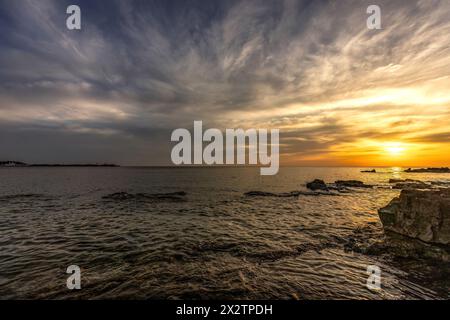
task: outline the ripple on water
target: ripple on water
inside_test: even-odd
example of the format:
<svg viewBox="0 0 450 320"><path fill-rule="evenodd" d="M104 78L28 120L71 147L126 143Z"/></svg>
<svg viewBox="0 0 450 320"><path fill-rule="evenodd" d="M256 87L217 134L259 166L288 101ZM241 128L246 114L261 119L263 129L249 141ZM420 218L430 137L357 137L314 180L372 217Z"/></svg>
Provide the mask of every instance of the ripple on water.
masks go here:
<svg viewBox="0 0 450 320"><path fill-rule="evenodd" d="M0 298L126 298L149 299L164 298L309 299L346 298L369 299L432 298L445 296L449 286L440 278L433 279L427 276L437 271L431 268L423 270L416 265L400 264L383 257L371 256L356 252L359 244L381 239L384 233L375 211L389 202L399 191L382 188L333 196L310 194L300 188L308 179L320 177L328 181L353 178L362 179L359 170L331 169L301 171L294 168L266 184L255 171L242 170L232 179L221 171L203 171L142 169L58 170L42 169L38 172L31 168L26 175L3 172L5 184L0 186ZM66 269L71 263L82 267L83 290L73 292L65 289ZM383 291L373 293L365 285L367 278L366 267L374 263L383 269ZM376 185L384 184L390 173L369 176L366 183ZM250 190L268 190L269 194L243 195ZM37 181L45 170L46 180L37 187L31 181ZM301 190L293 195L289 190Z"/></svg>

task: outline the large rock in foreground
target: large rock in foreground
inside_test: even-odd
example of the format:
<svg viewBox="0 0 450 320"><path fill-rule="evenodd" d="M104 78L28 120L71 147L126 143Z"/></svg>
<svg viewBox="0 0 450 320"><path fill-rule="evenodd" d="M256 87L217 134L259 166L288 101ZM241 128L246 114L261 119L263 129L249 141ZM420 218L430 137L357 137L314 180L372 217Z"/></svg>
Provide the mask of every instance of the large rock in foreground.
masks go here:
<svg viewBox="0 0 450 320"><path fill-rule="evenodd" d="M439 190L403 190L398 198L393 199L389 205L379 210L379 215L385 229L399 234L424 241L430 243L450 245L450 189L441 189Z"/></svg>

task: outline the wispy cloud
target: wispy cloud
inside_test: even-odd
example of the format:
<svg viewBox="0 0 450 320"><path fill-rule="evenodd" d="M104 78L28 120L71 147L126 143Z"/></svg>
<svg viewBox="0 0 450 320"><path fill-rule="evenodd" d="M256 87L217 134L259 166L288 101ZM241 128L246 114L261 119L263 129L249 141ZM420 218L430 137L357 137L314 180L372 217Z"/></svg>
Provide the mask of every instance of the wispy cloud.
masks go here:
<svg viewBox="0 0 450 320"><path fill-rule="evenodd" d="M170 130L191 125L193 120L203 120L207 125L222 128L242 126L282 128L282 162L293 164L382 164L383 154L374 155L387 142L409 143L409 158L392 160L403 163L418 163L425 158L427 162L450 163L448 138L450 95L450 4L447 0L377 1L382 9L382 30L367 30L366 25L366 8L372 1L247 1L76 1L82 8L82 31L70 31L65 28L65 9L72 1L0 0L0 146L4 157L21 157L25 160L68 161L76 154L93 161L113 160L128 164L167 164L170 154ZM430 152L433 144L442 152Z"/></svg>

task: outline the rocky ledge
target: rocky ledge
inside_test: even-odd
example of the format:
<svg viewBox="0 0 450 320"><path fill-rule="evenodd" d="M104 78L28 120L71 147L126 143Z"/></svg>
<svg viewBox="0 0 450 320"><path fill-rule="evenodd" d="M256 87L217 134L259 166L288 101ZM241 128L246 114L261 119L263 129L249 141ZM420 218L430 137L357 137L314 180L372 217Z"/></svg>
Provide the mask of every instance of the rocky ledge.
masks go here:
<svg viewBox="0 0 450 320"><path fill-rule="evenodd" d="M450 246L450 189L438 189L436 190L403 190L398 198L394 198L387 206L379 210L379 215L385 230L433 244Z"/></svg>

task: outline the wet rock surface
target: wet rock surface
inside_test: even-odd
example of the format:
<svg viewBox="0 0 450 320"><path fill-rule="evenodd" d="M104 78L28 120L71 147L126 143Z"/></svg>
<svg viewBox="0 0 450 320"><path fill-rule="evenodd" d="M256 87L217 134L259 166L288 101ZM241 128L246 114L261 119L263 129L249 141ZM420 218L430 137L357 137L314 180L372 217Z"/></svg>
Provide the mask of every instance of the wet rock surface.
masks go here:
<svg viewBox="0 0 450 320"><path fill-rule="evenodd" d="M450 189L439 189L437 190L403 190L398 198L394 198L386 207L382 208L378 211L385 230L397 233L412 238L418 239L425 242L446 245L450 245Z"/></svg>

